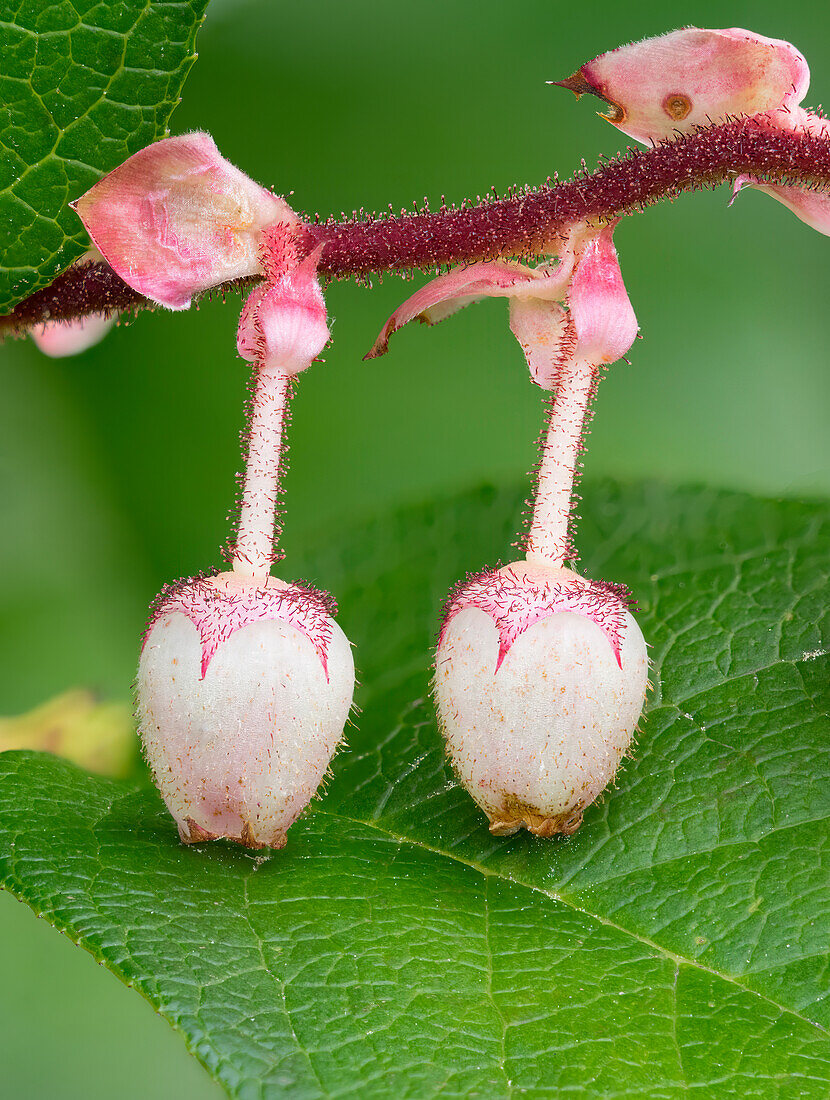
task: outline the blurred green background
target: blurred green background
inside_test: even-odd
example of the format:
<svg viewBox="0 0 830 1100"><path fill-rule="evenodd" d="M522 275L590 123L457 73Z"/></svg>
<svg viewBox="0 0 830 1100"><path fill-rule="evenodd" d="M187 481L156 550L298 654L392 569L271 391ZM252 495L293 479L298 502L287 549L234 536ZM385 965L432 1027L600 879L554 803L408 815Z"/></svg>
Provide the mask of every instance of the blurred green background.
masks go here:
<svg viewBox="0 0 830 1100"><path fill-rule="evenodd" d="M399 207L422 197L455 199L575 170L623 147L625 139L595 115L596 104L545 86L604 49L679 25L740 26L792 41L806 53L815 75L807 103L830 99L830 14L804 5L696 3L672 10L653 2L566 5L545 0L421 0L420 4L318 0L299 5L263 0L213 0L173 132L207 128L226 156L306 212ZM47 361L26 341L0 349L4 401L0 407L1 575L5 581L0 628L1 714L19 712L70 686L91 685L109 698L128 697L146 605L165 581L217 564L233 494L247 367L235 357L236 300L178 314L141 315L80 359ZM725 189L686 196L622 223L615 237L643 338L603 382L586 461L588 474L701 481L777 495L816 495L830 492L830 375L828 371L830 244L764 195L746 191L730 210ZM370 364L360 362L386 316L414 287L390 276L371 292L343 283L328 291L335 338L326 360L304 376L293 410L284 575L291 577L291 551L311 537L337 538L339 525L394 505L485 480L518 480L533 463L542 405L507 326L504 302L487 302L430 331L416 326L394 338L390 356ZM67 1098L210 1097L218 1091L150 1008L5 894L0 897L0 1096Z"/></svg>

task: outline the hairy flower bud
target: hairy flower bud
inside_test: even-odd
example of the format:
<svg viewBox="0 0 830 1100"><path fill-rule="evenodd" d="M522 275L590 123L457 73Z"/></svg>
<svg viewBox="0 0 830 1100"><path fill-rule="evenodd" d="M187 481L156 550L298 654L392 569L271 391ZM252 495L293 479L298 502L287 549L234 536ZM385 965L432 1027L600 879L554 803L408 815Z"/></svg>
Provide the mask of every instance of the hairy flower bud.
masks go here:
<svg viewBox="0 0 830 1100"><path fill-rule="evenodd" d="M449 755L464 786L488 816L493 834L511 834L523 827L540 836L574 832L581 825L582 814L611 781L632 738L643 704L649 666L644 639L619 589L585 580L569 569L519 562L481 575L461 585L449 600L437 652L435 686L439 719Z"/></svg>
<svg viewBox="0 0 830 1100"><path fill-rule="evenodd" d="M354 668L350 644L333 618L333 601L319 592L270 577L255 581L227 573L165 588L153 608L144 641L137 678L139 728L148 761L183 841L190 844L225 836L252 848L285 846L287 829L305 809L321 782L341 737L353 696Z"/></svg>

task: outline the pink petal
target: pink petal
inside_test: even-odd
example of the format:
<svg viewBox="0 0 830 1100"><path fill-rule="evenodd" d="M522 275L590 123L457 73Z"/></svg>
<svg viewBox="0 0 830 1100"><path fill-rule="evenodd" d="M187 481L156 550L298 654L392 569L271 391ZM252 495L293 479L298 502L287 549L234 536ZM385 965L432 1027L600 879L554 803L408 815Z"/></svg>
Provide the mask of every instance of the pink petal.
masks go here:
<svg viewBox="0 0 830 1100"><path fill-rule="evenodd" d="M560 263L553 265L541 265L535 269L514 261L495 261L474 263L433 279L403 303L388 319L366 359L376 358L388 351L389 337L402 326L416 318L428 324L437 323L468 305L487 297L534 298L553 300L564 295L573 262L572 252L569 248L564 251Z"/></svg>
<svg viewBox="0 0 830 1100"><path fill-rule="evenodd" d="M577 343L576 333L571 316L559 303L532 299L522 300L513 297L510 301L510 327L523 349L533 381L546 391L556 389L563 368L572 359Z"/></svg>
<svg viewBox="0 0 830 1100"><path fill-rule="evenodd" d="M117 319L117 315L93 314L75 321L53 321L31 331L32 337L40 351L51 357L58 358L76 355L99 343L107 334Z"/></svg>
<svg viewBox="0 0 830 1100"><path fill-rule="evenodd" d="M614 227L608 226L587 243L574 273L567 299L577 337L576 356L595 365L613 362L626 354L638 333L638 324L624 285L612 236Z"/></svg>
<svg viewBox="0 0 830 1100"><path fill-rule="evenodd" d="M265 368L282 370L293 375L307 368L322 351L330 337L327 321L325 300L317 276L317 266L324 245L321 245L298 266L272 283L253 289L243 308L238 327L237 345L240 356Z"/></svg>
<svg viewBox="0 0 830 1100"><path fill-rule="evenodd" d="M690 27L604 53L581 67L569 80L555 82L578 94L591 93L605 100L611 109L602 116L636 140L646 143L673 137L678 130L685 131L723 119L727 115L755 114L783 107L792 108L802 100L809 85L809 68L802 54L788 42L764 37L742 29L707 30Z"/></svg>
<svg viewBox="0 0 830 1100"><path fill-rule="evenodd" d="M263 228L275 222L298 224L299 220L284 201L263 188L222 158L209 134L199 132L165 139L143 149L100 180L72 206L80 216L93 241L115 272L134 290L171 309L187 309L194 294L226 281L261 272L259 253Z"/></svg>

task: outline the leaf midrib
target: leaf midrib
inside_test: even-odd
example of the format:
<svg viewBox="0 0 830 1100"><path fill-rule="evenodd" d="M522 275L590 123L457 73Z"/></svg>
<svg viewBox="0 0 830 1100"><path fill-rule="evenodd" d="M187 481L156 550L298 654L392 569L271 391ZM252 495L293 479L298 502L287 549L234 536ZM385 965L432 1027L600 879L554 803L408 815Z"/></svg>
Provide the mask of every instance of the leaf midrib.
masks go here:
<svg viewBox="0 0 830 1100"><path fill-rule="evenodd" d="M729 983L738 989L805 1023L823 1036L830 1037L830 1029L812 1020L801 1013L742 983L737 978L670 950L653 940L577 903L563 894L542 887L522 879L493 870L475 860L463 858L457 854L393 831L376 820L366 820L318 806L314 811L315 815L324 815L346 823L370 829L401 845L408 845L474 870L487 879L491 878L523 887L561 904L574 911L590 918L671 960L675 966L686 965Z"/></svg>
<svg viewBox="0 0 830 1100"><path fill-rule="evenodd" d="M257 931L250 916L249 884L254 868L243 876L243 913L245 922L251 934L254 938L261 963L262 971L271 978L278 992L289 1030L297 1048L304 1056L306 1063L319 1087L322 1096L331 1096L330 1091L324 1085L315 1067L310 1053L299 1040L291 1011L285 993L285 983L268 964L265 951L265 945L261 936Z"/></svg>

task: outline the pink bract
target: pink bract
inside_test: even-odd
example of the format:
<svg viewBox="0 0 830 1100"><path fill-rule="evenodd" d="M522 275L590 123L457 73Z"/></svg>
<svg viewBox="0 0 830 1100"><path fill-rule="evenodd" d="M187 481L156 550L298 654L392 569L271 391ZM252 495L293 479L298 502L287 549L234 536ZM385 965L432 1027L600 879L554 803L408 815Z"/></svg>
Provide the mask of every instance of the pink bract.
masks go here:
<svg viewBox="0 0 830 1100"><path fill-rule="evenodd" d="M737 177L733 186L733 199L744 187L751 187L770 195L785 206L807 225L825 235L830 235L830 195L826 192L818 191L792 185L783 185L769 184L747 175Z"/></svg>
<svg viewBox="0 0 830 1100"><path fill-rule="evenodd" d="M475 263L429 281L390 316L366 359L385 353L391 333L415 318L431 324L443 319L464 306L487 297L507 297L510 301L510 327L523 349L533 381L547 391L555 388L563 370L579 358L598 366L618 359L629 349L637 333L637 322L624 286L613 239L614 224L599 227L576 225L556 264L544 263L535 268L509 261ZM557 300L566 299L568 311Z"/></svg>
<svg viewBox="0 0 830 1100"><path fill-rule="evenodd" d="M644 143L660 141L738 115L755 115L764 127L823 137L830 135L828 120L799 106L809 87L810 70L802 54L789 41L770 39L741 29L711 30L688 28L660 37L652 38L603 54L582 66L571 78L557 83L579 94L594 93L609 104L609 111L602 116L626 133ZM736 178L732 198L744 187L756 187L781 202L810 227L830 236L830 194L799 185L769 184L746 173Z"/></svg>
<svg viewBox="0 0 830 1100"><path fill-rule="evenodd" d="M274 223L298 225L300 221L284 200L257 184L222 157L210 135L198 132L164 139L141 150L103 178L72 205L81 218L94 243L115 272L133 289L161 305L177 310L188 308L194 295L223 282L261 273L261 236L264 228Z"/></svg>
<svg viewBox="0 0 830 1100"><path fill-rule="evenodd" d="M830 195L827 191L789 184L772 184L745 174L737 177L733 186L733 200L744 187L753 187L771 196L784 205L806 224L824 235L830 235ZM799 107L788 112L777 112L771 119L771 124L811 136L830 137L830 120Z"/></svg>
<svg viewBox="0 0 830 1100"><path fill-rule="evenodd" d="M739 28L713 30L689 27L603 53L580 67L570 79L555 82L579 95L590 92L608 103L608 111L602 116L634 139L646 143L674 137L678 130L686 131L737 115L753 115L781 108L790 109L799 104L808 90L810 75L806 59L791 43L758 35Z"/></svg>
<svg viewBox="0 0 830 1100"><path fill-rule="evenodd" d="M534 299L522 299L512 298L509 308L510 328L523 350L533 382L545 390L554 390L559 383L563 372L572 364L577 344L577 338L572 316L561 304Z"/></svg>
<svg viewBox="0 0 830 1100"><path fill-rule="evenodd" d="M614 362L626 354L637 335L638 324L624 285L613 240L613 227L606 227L588 242L575 269L567 299L576 335L575 356L596 365Z"/></svg>
<svg viewBox="0 0 830 1100"><path fill-rule="evenodd" d="M552 302L564 296L574 259L574 251L569 247L564 249L559 263L551 265L543 264L534 269L522 263L511 261L480 262L457 268L447 274L433 279L408 299L390 316L365 359L377 358L386 352L391 335L415 318L429 325L440 322L466 306L487 297L530 298Z"/></svg>

